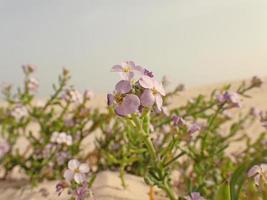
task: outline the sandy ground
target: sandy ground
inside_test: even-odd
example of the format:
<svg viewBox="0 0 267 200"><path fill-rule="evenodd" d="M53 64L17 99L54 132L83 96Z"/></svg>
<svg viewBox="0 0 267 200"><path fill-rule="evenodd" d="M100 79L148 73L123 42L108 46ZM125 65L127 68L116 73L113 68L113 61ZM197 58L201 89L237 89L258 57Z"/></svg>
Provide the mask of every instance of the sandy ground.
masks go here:
<svg viewBox="0 0 267 200"><path fill-rule="evenodd" d="M102 172L98 174L92 189L93 193L93 197L89 200L142 200L149 199L148 196L150 189L143 181L142 178L130 175L126 175L127 184L128 186L124 189L121 185L121 181L118 174L114 172ZM28 185L26 181L22 180L20 181L10 181L0 182L0 200L56 200L67 200L68 198L67 191L63 192L59 197L55 191L56 181L45 182L41 183L38 187L33 189Z"/></svg>
<svg viewBox="0 0 267 200"><path fill-rule="evenodd" d="M93 190L94 191L96 200L149 200L149 188L144 183L142 179L131 175L127 175L126 178L128 185L127 189L123 189L117 174L112 172L103 172L98 175ZM32 189L24 180L16 181L12 181L0 182L0 200L43 200L47 199L52 200L63 200L68 199L66 194L59 197L56 196L55 189L56 182L43 182L38 188ZM243 105L242 112L254 106L260 109L267 110L267 83L265 83L262 88L253 90L250 94L253 98L244 100L242 103ZM214 89L222 86L221 82L220 84L216 84L192 88L180 93L178 96L173 99L171 107L183 104L184 103L191 98L199 94L207 95ZM258 122L255 125L246 130L246 133L251 136L264 130ZM102 108L105 106L105 97L98 96L93 100L92 104L97 107ZM240 82L241 81L237 81L232 83L235 89ZM239 148L238 144L237 144L231 148L234 150ZM87 146L93 142L89 141L83 145ZM264 82L267 82L266 78Z"/></svg>

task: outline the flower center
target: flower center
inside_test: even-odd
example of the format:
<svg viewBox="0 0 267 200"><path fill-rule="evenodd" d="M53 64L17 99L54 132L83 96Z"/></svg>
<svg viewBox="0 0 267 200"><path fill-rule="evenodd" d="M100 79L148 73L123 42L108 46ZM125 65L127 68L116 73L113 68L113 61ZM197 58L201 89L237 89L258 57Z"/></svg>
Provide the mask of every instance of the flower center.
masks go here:
<svg viewBox="0 0 267 200"><path fill-rule="evenodd" d="M80 171L77 167L74 171L74 173L80 173Z"/></svg>
<svg viewBox="0 0 267 200"><path fill-rule="evenodd" d="M123 68L123 72L128 73L132 71L132 70L131 66L128 66Z"/></svg>
<svg viewBox="0 0 267 200"><path fill-rule="evenodd" d="M152 90L152 93L154 96L158 94L158 92L154 87Z"/></svg>
<svg viewBox="0 0 267 200"><path fill-rule="evenodd" d="M119 104L121 104L123 101L123 96L119 94L116 94L115 97L115 101Z"/></svg>

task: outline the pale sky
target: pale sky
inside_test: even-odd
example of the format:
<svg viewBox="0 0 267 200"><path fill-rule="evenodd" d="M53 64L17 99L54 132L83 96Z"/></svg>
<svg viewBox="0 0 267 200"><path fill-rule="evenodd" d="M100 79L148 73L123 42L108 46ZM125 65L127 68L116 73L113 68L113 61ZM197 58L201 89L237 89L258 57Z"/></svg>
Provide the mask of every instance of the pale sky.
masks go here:
<svg viewBox="0 0 267 200"><path fill-rule="evenodd" d="M56 80L58 74L65 65L73 74L73 83L79 89L89 88L99 92L105 92L113 89L113 85L119 78L117 74L110 73L110 68L124 60L131 60L152 70L159 77L166 75L170 77L174 83L184 83L191 86L250 77L254 75L267 76L267 0L262 0L0 0L0 82L9 82L18 84L22 77L20 69L21 64L33 63L39 67L37 75L41 83L41 95L46 95L51 89L51 82Z"/></svg>

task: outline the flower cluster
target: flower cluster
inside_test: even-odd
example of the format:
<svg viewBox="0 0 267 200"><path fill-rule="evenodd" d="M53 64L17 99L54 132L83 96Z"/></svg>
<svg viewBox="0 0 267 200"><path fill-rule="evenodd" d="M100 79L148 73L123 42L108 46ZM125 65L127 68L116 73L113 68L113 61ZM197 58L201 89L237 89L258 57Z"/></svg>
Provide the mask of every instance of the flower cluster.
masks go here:
<svg viewBox="0 0 267 200"><path fill-rule="evenodd" d="M263 164L253 166L248 172L248 177L254 177L255 184L258 186L259 186L261 181L263 181L263 183L267 183L267 164L263 163Z"/></svg>
<svg viewBox="0 0 267 200"><path fill-rule="evenodd" d="M22 105L17 105L10 111L10 115L16 119L18 121L24 117L27 117L28 115L28 111L26 107Z"/></svg>
<svg viewBox="0 0 267 200"><path fill-rule="evenodd" d="M64 132L53 132L53 133L50 140L53 144L54 143L61 145L62 144L69 146L73 144L73 140L71 135L69 135Z"/></svg>
<svg viewBox="0 0 267 200"><path fill-rule="evenodd" d="M62 99L66 101L67 102L69 102L77 104L81 104L83 101L83 97L82 95L78 90L74 89L67 89L63 95L62 94Z"/></svg>
<svg viewBox="0 0 267 200"><path fill-rule="evenodd" d="M23 65L22 68L25 75L25 90L31 93L37 92L38 88L39 88L39 84L38 80L34 77L33 76L34 72L35 72L37 67L36 66L31 64L26 64L28 65Z"/></svg>
<svg viewBox="0 0 267 200"><path fill-rule="evenodd" d="M216 98L219 104L225 104L229 107L227 108L240 108L241 106L240 98L238 93L234 92L226 91L222 93L217 95Z"/></svg>
<svg viewBox="0 0 267 200"><path fill-rule="evenodd" d="M115 112L120 116L126 116L135 113L139 113L145 108L152 108L155 104L156 106L155 108L158 112L162 110L163 101L162 98L166 94L162 84L155 79L152 72L150 72L142 67L137 65L131 61L125 61L121 65L117 65L113 66L112 71L117 72L121 75L122 80L121 80L116 84L114 92L111 94L107 95L108 106L115 106ZM137 75L140 75L141 78L135 79Z"/></svg>
<svg viewBox="0 0 267 200"><path fill-rule="evenodd" d="M80 184L86 181L86 176L90 169L88 164L82 163L75 159L68 161L68 168L64 173L64 178L69 182L71 182L73 179L76 183Z"/></svg>
<svg viewBox="0 0 267 200"><path fill-rule="evenodd" d="M68 168L64 173L64 177L66 181L67 182L62 181L56 185L56 190L58 193L58 195L62 195L60 194L67 188L69 189L68 193L73 199L78 200L83 200L87 198L88 197L92 197L92 192L89 188L88 184L89 180L88 174L90 170L89 165L85 163L80 163L77 159L73 159L68 162Z"/></svg>
<svg viewBox="0 0 267 200"><path fill-rule="evenodd" d="M189 122L184 120L183 118L176 115L175 114L172 118L173 124L178 127L181 128L185 128L188 134L192 135L191 136L195 133L201 130L202 126L198 123L194 122L195 123L189 123Z"/></svg>

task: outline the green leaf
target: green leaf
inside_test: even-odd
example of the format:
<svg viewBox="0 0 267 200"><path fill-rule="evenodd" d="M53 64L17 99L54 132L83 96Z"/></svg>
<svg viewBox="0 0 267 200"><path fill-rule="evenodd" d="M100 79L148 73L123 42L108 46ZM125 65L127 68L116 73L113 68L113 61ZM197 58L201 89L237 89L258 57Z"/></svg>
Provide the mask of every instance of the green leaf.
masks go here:
<svg viewBox="0 0 267 200"><path fill-rule="evenodd" d="M248 167L245 163L235 170L233 174L230 182L230 186L231 200L237 200L239 199L239 195L243 185L245 178L246 172L248 168Z"/></svg>
<svg viewBox="0 0 267 200"><path fill-rule="evenodd" d="M221 185L218 190L215 197L215 200L231 200L230 187L230 185L226 183L225 183Z"/></svg>

